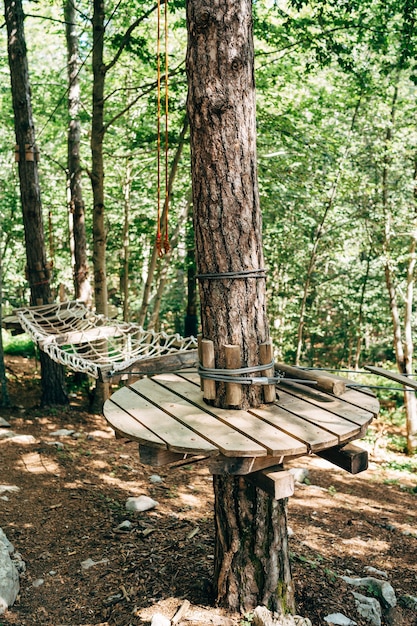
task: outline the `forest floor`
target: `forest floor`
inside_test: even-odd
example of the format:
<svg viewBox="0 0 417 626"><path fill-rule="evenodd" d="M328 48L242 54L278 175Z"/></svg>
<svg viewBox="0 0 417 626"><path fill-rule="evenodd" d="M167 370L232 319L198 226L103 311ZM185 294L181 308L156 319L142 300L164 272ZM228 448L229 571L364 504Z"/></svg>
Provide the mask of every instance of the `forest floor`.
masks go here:
<svg viewBox="0 0 417 626"><path fill-rule="evenodd" d="M136 444L117 439L101 415L88 413L85 394L74 394L67 409L39 409L39 373L35 360L9 356L6 360L13 408L0 411L14 433L34 436L33 443L19 443L7 438L0 440L0 485L19 488L0 492L0 526L26 563L26 572L21 576L19 597L13 607L0 617L0 625L37 626L123 626L149 624L155 611L171 618L184 600L191 602L185 625L250 623L241 616L229 615L214 606L211 585L214 557L212 478L204 464L188 465L172 469L140 465ZM339 576L366 576L367 565L386 572L397 596L417 595L417 474L408 457L390 452L384 447L383 426L377 419L372 428L378 445L370 448L370 470L354 477L315 457L298 459L292 466L309 468L309 484L298 485L289 505L290 548L298 614L311 619L313 626L325 624L324 616L340 611L361 626L368 624L357 614L351 588ZM398 605L382 623L397 626L417 626L417 613ZM125 511L127 497L145 494L158 501L158 507L142 514ZM58 437L51 434L58 429L73 430L77 434ZM117 528L125 519L132 522L130 531ZM87 569L82 563L90 558L95 564ZM163 482L153 483L152 475L158 475ZM62 442L62 450L54 444Z"/></svg>

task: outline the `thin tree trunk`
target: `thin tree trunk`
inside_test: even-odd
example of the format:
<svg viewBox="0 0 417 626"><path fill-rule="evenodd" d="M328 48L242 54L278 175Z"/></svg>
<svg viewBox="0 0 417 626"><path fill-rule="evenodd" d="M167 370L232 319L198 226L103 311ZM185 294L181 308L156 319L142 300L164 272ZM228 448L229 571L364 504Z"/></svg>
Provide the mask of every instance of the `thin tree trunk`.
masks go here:
<svg viewBox="0 0 417 626"><path fill-rule="evenodd" d="M330 212L334 205L338 188L343 172L345 163L350 150L351 139L359 110L361 102L361 97L359 97L353 114L348 139L348 144L345 149L340 162L336 178L333 184L329 198L325 206L319 223L317 227L312 249L307 270L306 278L304 284L303 296L300 308L297 336L297 345L295 362L296 366L300 364L303 342L307 300L309 295L312 277L316 264L319 245L324 232L324 224Z"/></svg>
<svg viewBox="0 0 417 626"><path fill-rule="evenodd" d="M0 250L0 393L0 406L5 407L10 407L10 400L8 392L6 372L4 357L4 352L2 330L2 325L3 311L2 307L3 299L3 266L2 264L3 250Z"/></svg>
<svg viewBox="0 0 417 626"><path fill-rule="evenodd" d="M225 344L239 345L243 366L259 365L259 345L270 338L266 310L266 289L262 271L264 267L256 160L255 93L253 58L252 6L251 0L227 0L212 2L205 0L187 0L188 47L187 51L188 93L188 111L190 123L194 216L198 272L202 274L238 273L233 279L220 276L216 279L200 277L202 336L213 342L215 349L215 367L225 367ZM294 599L291 580L286 521L286 500L277 502L258 489L250 487L245 478L216 475L214 479L216 540L215 557L215 585L218 602L232 610L245 612L262 603L274 610L285 612L294 610ZM242 390L242 407L257 406L264 398L259 386L247 385ZM226 403L224 385L219 384L216 404L223 407ZM252 278L241 273L253 271Z"/></svg>
<svg viewBox="0 0 417 626"><path fill-rule="evenodd" d="M368 282L370 266L370 254L368 254L366 262L366 267L365 274L363 279L360 299L358 316L357 325L357 333L356 348L354 360L354 365L355 369L359 369L359 363L363 338L362 333L363 327L363 312L365 297L366 290Z"/></svg>
<svg viewBox="0 0 417 626"><path fill-rule="evenodd" d="M150 295L158 260L158 249L155 241L149 263L147 276L144 289L141 306L138 318L138 323L143 326L145 323L150 301ZM188 119L186 115L184 120L182 129L178 141L177 149L169 172L168 189L168 200L172 194L172 190L182 153L186 138L188 127ZM166 213L168 209L166 198L162 210L161 220L162 228L163 228L162 237L164 236L164 228Z"/></svg>
<svg viewBox="0 0 417 626"><path fill-rule="evenodd" d="M85 207L82 194L82 183L80 159L80 144L81 126L79 118L80 102L79 64L78 35L76 25L76 12L74 0L64 0L64 15L66 26L67 58L68 72L68 107L69 117L68 140L68 197L70 236L70 245L72 252L74 289L76 298L90 305L92 297L87 256L87 245L85 223Z"/></svg>
<svg viewBox="0 0 417 626"><path fill-rule="evenodd" d="M404 324L404 374L411 376L414 374L413 367L413 331L412 327L413 309L414 275L416 260L417 236L417 231L414 231L412 237L409 253L409 259L407 269L407 277L405 303ZM408 454L413 454L417 447L417 404L415 392L411 389L404 388L404 402L406 410L407 430L407 450Z"/></svg>
<svg viewBox="0 0 417 626"><path fill-rule="evenodd" d="M104 205L104 167L103 152L104 128L104 93L106 70L103 56L105 27L104 23L105 15L103 0L93 0L93 52L92 56L93 78L93 104L91 134L91 144L92 166L90 175L93 193L93 251L95 307L99 314L107 315L108 301L106 271L106 236Z"/></svg>
<svg viewBox="0 0 417 626"><path fill-rule="evenodd" d="M125 180L123 188L124 194L124 209L123 240L122 278L123 310L123 320L127 322L129 319L129 266L130 254L129 233L130 219L131 197L132 169L132 165L129 157L126 161Z"/></svg>
<svg viewBox="0 0 417 626"><path fill-rule="evenodd" d="M154 304L152 314L148 325L147 326L148 329L156 329L159 317L161 303L168 277L169 264L173 256L173 252L178 242L181 231L187 216L187 208L183 213L179 215L176 228L170 239L171 248L164 256L164 261L165 261L160 273L158 286L154 300Z"/></svg>
<svg viewBox="0 0 417 626"><path fill-rule="evenodd" d="M38 153L35 141L35 131L32 114L28 66L24 30L24 16L21 0L5 0L5 17L8 35L8 50L17 150L21 200L25 237L27 266L27 273L31 294L31 305L46 304L52 300L50 285L51 265L47 262L37 162ZM52 361L45 353L40 352L42 395L41 401L43 405L68 404L68 398L65 387L64 367Z"/></svg>
<svg viewBox="0 0 417 626"><path fill-rule="evenodd" d="M197 296L196 274L195 251L194 235L191 227L193 219L193 210L192 203L189 201L188 206L187 225L186 240L187 252L186 256L187 278L187 305L184 326L184 337L193 336L197 337L198 331Z"/></svg>

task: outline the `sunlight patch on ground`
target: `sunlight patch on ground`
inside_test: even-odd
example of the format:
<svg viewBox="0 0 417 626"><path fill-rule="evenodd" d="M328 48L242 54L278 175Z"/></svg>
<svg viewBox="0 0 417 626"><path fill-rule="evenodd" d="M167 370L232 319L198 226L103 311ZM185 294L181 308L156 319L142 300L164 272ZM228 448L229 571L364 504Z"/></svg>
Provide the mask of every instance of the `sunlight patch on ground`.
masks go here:
<svg viewBox="0 0 417 626"><path fill-rule="evenodd" d="M58 463L57 463L52 459L35 452L30 452L32 453L22 454L18 463L18 467L27 471L33 474L53 474L57 476L61 475L61 469Z"/></svg>

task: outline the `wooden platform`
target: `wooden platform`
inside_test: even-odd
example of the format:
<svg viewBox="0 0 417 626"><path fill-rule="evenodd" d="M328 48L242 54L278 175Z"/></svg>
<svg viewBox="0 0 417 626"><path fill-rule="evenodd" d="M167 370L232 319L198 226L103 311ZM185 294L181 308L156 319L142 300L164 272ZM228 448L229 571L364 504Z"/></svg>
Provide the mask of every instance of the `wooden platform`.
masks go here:
<svg viewBox="0 0 417 626"><path fill-rule="evenodd" d="M161 374L144 378L116 391L104 406L104 416L118 435L138 442L143 453L143 461L157 465L189 456L202 455L209 458L212 473L246 474L270 466L283 463L284 459L315 453L342 449L348 442L362 437L379 408L378 400L368 391L359 391L348 389L340 397L287 379L277 386L278 396L276 403L247 411L220 409L209 406L204 402L200 389L200 381L198 373L183 371Z"/></svg>

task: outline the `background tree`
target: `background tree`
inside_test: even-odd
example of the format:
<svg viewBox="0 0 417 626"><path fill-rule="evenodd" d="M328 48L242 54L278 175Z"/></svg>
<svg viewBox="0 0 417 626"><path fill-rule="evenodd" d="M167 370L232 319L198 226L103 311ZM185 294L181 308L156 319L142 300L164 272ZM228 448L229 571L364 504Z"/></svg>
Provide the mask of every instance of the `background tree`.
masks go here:
<svg viewBox="0 0 417 626"><path fill-rule="evenodd" d="M64 4L64 13L66 33L68 72L68 113L69 117L68 136L68 196L70 243L72 258L75 297L90 305L92 298L87 253L87 243L85 221L85 205L83 200L80 155L81 126L79 117L81 104L80 97L80 87L79 73L80 69L77 24L77 11L73 0L66 0Z"/></svg>
<svg viewBox="0 0 417 626"><path fill-rule="evenodd" d="M40 191L37 167L38 152L35 141L35 133L32 115L28 68L23 24L24 17L21 0L5 0L5 17L8 35L8 50L15 125L16 145L16 152L18 156L20 191L24 226L27 264L27 277L30 285L32 306L49 303L52 297L50 287L51 265L46 259ZM63 367L52 361L42 350L40 356L42 380L42 404L65 404L69 401L66 393Z"/></svg>

